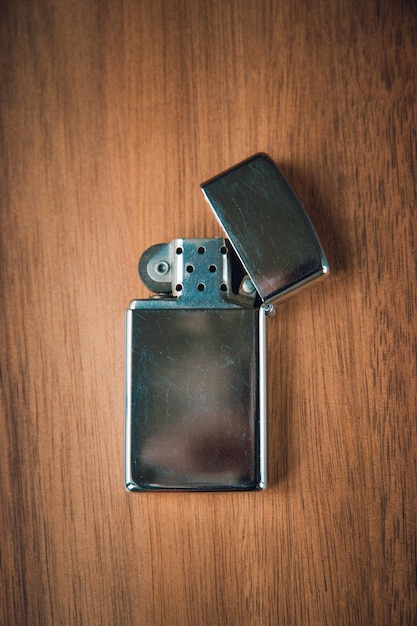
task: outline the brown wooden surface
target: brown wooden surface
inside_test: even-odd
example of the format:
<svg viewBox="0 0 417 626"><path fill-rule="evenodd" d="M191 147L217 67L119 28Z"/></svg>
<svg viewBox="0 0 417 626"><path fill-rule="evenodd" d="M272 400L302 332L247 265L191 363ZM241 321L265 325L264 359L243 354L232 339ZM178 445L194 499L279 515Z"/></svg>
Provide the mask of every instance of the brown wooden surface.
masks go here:
<svg viewBox="0 0 417 626"><path fill-rule="evenodd" d="M1 178L1 499L0 510L1 577L0 620L3 625L336 625L412 625L417 619L416 251L416 50L417 10L414 2L384 1L165 0L37 1L10 0L0 3L1 79L0 104ZM197 184L257 151L269 152L304 202L327 251L333 272L329 280L283 304L269 323L269 488L262 494L126 494L122 478L124 310L132 297L148 297L136 274L136 262L145 247L177 237L220 236Z"/></svg>

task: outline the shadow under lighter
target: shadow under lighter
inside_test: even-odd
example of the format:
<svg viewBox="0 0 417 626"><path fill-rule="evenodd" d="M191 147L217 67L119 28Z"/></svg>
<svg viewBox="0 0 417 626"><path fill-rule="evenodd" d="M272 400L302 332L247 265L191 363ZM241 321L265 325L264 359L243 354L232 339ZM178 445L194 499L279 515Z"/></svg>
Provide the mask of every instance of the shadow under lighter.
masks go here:
<svg viewBox="0 0 417 626"><path fill-rule="evenodd" d="M139 274L145 284L155 295L147 300L132 300L126 314L125 453L125 481L127 489L134 491L235 491L263 489L266 483L266 384L265 317L275 314L273 303L328 272L328 264L317 236L300 202L268 156L257 154L200 186L203 193L227 235L227 239L176 239L167 244L154 245L143 253L139 263Z"/></svg>

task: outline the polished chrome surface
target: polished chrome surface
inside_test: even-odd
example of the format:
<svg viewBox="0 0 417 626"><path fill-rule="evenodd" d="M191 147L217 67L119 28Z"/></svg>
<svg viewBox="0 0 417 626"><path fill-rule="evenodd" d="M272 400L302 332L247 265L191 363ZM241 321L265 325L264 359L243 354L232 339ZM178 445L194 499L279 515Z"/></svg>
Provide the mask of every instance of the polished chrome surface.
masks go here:
<svg viewBox="0 0 417 626"><path fill-rule="evenodd" d="M271 160L263 154L255 156L202 185L203 192L230 239L178 239L149 247L139 260L139 274L144 283L154 294L150 300L132 300L126 315L125 462L125 481L128 489L134 491L214 491L263 489L266 481L266 370L265 317L275 315L273 302L328 272L327 262L315 232L300 203Z"/></svg>
<svg viewBox="0 0 417 626"><path fill-rule="evenodd" d="M225 231L239 258L256 288L262 302L270 302L319 277L328 272L328 263L314 229L301 204L273 162L266 155L258 154L233 168L201 185L202 191Z"/></svg>
<svg viewBox="0 0 417 626"><path fill-rule="evenodd" d="M264 309L244 308L232 305L219 309L183 309L179 300L135 301L127 312L125 480L129 490L259 490L265 486L266 456L265 330Z"/></svg>

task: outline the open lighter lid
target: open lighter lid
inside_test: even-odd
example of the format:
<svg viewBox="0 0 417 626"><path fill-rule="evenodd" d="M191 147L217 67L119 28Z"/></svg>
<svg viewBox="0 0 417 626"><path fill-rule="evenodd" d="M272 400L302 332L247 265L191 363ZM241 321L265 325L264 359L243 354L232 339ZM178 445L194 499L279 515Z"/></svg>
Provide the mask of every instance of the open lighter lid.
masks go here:
<svg viewBox="0 0 417 626"><path fill-rule="evenodd" d="M243 162L202 184L201 189L224 230L240 260L251 279L263 303L269 303L286 295L293 290L327 273L328 267L326 258L318 238L311 223L300 202L271 159L266 154L256 154Z"/></svg>

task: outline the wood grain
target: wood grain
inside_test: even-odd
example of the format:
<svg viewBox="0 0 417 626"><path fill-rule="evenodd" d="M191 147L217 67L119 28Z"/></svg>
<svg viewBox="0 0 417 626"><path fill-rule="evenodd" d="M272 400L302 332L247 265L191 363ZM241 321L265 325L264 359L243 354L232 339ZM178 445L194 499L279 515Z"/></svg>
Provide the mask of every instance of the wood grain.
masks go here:
<svg viewBox="0 0 417 626"><path fill-rule="evenodd" d="M416 171L417 155L416 10L414 2L335 0L276 2L272 0L124 0L114 1L4 0L0 6L1 76L0 107L1 177L1 254L2 322L0 332L1 374L1 585L0 618L2 624L105 625L411 625L417 622L417 435L416 406L417 270ZM269 490L259 494L126 494L122 481L124 309L132 298L148 296L136 275L136 260L147 246L177 238L221 235L204 202L197 184L259 150L271 154L303 201L327 250L333 273L327 281L283 304L269 325Z"/></svg>

